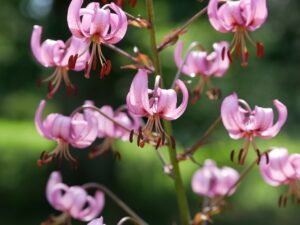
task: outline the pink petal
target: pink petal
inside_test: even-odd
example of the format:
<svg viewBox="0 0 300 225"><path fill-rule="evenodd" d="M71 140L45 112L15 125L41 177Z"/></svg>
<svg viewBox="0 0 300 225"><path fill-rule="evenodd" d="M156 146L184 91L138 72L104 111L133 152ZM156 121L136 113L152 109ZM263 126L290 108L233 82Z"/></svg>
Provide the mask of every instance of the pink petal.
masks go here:
<svg viewBox="0 0 300 225"><path fill-rule="evenodd" d="M246 22L242 16L241 13L240 5L240 1L227 1L227 2L223 4L220 8L218 12L219 20L223 21L222 22L222 24L225 29L233 32L236 31L237 27L240 26L245 26Z"/></svg>
<svg viewBox="0 0 300 225"><path fill-rule="evenodd" d="M126 99L128 110L133 114L137 116L146 116L147 114L152 115L153 115L153 113L150 108L148 94L148 75L146 71L146 70L139 69L137 74L135 76L130 87L130 90L128 94Z"/></svg>
<svg viewBox="0 0 300 225"><path fill-rule="evenodd" d="M253 113L254 113L254 118L255 116L253 127L254 130L264 131L273 125L273 120L274 116L273 111L271 108L264 108L256 106Z"/></svg>
<svg viewBox="0 0 300 225"><path fill-rule="evenodd" d="M48 129L45 129L45 128L42 121L42 113L45 107L46 103L45 99L44 101L43 99L40 103L35 115L35 125L37 130L39 134L48 139L51 139L52 137Z"/></svg>
<svg viewBox="0 0 300 225"><path fill-rule="evenodd" d="M239 139L244 136L243 135L243 131L245 130L243 122L244 121L244 117L243 113L239 110L238 98L235 92L233 94L225 98L222 103L221 108L221 116L224 127L226 128L229 133L230 137L234 139Z"/></svg>
<svg viewBox="0 0 300 225"><path fill-rule="evenodd" d="M71 186L68 191L65 195L63 201L67 208L69 208L68 212L70 213L72 217L76 219L80 219L79 216L81 211L85 205L87 198L88 195L86 191L82 188L78 186Z"/></svg>
<svg viewBox="0 0 300 225"><path fill-rule="evenodd" d="M252 4L255 11L254 12L253 19L249 25L248 23L248 29L252 31L256 30L258 28L266 21L268 14L267 6L266 1L267 0L252 0Z"/></svg>
<svg viewBox="0 0 300 225"><path fill-rule="evenodd" d="M98 136L99 138L108 137L113 137L114 135L114 123L101 115L101 114L98 113L97 117L98 121ZM100 110L108 116L112 118L114 118L114 112L112 108L113 107L106 105L108 106L102 106Z"/></svg>
<svg viewBox="0 0 300 225"><path fill-rule="evenodd" d="M70 30L73 35L79 38L84 38L83 33L82 35L81 28L80 14L80 9L83 3L83 0L72 0L69 6L68 11L67 18L68 26Z"/></svg>
<svg viewBox="0 0 300 225"><path fill-rule="evenodd" d="M93 219L98 216L103 209L105 204L105 197L103 193L99 191L98 190L95 194L95 197L88 196L87 199L88 207L84 209L81 211L79 216L81 221L89 221Z"/></svg>
<svg viewBox="0 0 300 225"><path fill-rule="evenodd" d="M88 222L88 225L104 225L103 222L103 217L98 218L100 219L96 219L92 220L89 224Z"/></svg>
<svg viewBox="0 0 300 225"><path fill-rule="evenodd" d="M33 54L36 59L40 64L44 65L45 63L41 55L41 45L40 47L41 39L42 27L37 25L36 24L33 28L33 31L31 37L31 49Z"/></svg>
<svg viewBox="0 0 300 225"><path fill-rule="evenodd" d="M230 65L230 62L226 54L229 48L229 43L222 41L223 42L215 43L213 44L214 52L211 53L207 58L210 62L209 70L207 72L208 75L212 75L216 77L222 77L227 71ZM224 59L222 55L222 53L223 55L225 51ZM214 57L212 57L213 55L214 53Z"/></svg>
<svg viewBox="0 0 300 225"><path fill-rule="evenodd" d="M219 17L218 8L219 0L210 0L208 5L208 9L207 11L209 20L211 24L217 31L225 33L229 31L230 31L230 29L226 29L223 25L223 24L220 18ZM225 2L224 4L226 4Z"/></svg>
<svg viewBox="0 0 300 225"><path fill-rule="evenodd" d="M184 112L186 109L188 102L189 94L187 89L185 85L180 79L176 80L176 85L178 86L182 93L182 101L180 105L175 109L173 111L169 111L163 114L162 117L163 118L167 120L175 120L181 116ZM176 97L172 97L171 100L171 107L173 103L174 105L174 98Z"/></svg>
<svg viewBox="0 0 300 225"><path fill-rule="evenodd" d="M274 125L270 127L266 130L260 133L259 135L264 138L270 138L276 136L279 132L281 128L285 123L287 118L288 112L286 107L284 104L277 100L274 100L273 103L277 109L278 111L278 121Z"/></svg>
<svg viewBox="0 0 300 225"><path fill-rule="evenodd" d="M220 169L220 177L221 177L217 186L216 191L219 194L217 195L224 196L229 191L228 195L232 195L235 191L236 188L232 188L239 178L239 175L237 171L229 167L222 167L224 168Z"/></svg>
<svg viewBox="0 0 300 225"><path fill-rule="evenodd" d="M157 106L155 110L155 113L158 113L162 115L172 113L172 111L176 109L177 99L177 93L172 89L162 89L158 88L159 97L158 98Z"/></svg>

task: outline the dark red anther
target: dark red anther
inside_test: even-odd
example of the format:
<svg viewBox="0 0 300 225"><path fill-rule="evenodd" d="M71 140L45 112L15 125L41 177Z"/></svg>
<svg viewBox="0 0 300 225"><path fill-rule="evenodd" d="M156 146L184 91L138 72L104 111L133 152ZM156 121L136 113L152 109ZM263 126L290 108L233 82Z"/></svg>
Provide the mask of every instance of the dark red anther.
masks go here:
<svg viewBox="0 0 300 225"><path fill-rule="evenodd" d="M66 90L67 96L75 96L77 93L77 88L74 86L66 86Z"/></svg>
<svg viewBox="0 0 300 225"><path fill-rule="evenodd" d="M134 130L131 130L130 133L129 140L132 144L134 135Z"/></svg>
<svg viewBox="0 0 300 225"><path fill-rule="evenodd" d="M232 150L230 154L230 159L233 163L234 162L234 158L235 150Z"/></svg>
<svg viewBox="0 0 300 225"><path fill-rule="evenodd" d="M165 132L163 132L161 138L161 144L164 145L165 141Z"/></svg>
<svg viewBox="0 0 300 225"><path fill-rule="evenodd" d="M269 156L267 151L265 154L266 160L266 164L269 164Z"/></svg>
<svg viewBox="0 0 300 225"><path fill-rule="evenodd" d="M37 165L38 167L42 167L44 164L43 160L39 159L38 161L37 159Z"/></svg>
<svg viewBox="0 0 300 225"><path fill-rule="evenodd" d="M129 5L133 8L136 6L137 2L137 0L128 0Z"/></svg>
<svg viewBox="0 0 300 225"><path fill-rule="evenodd" d="M105 75L108 76L110 74L112 66L112 64L110 60L107 60L106 62L106 66Z"/></svg>
<svg viewBox="0 0 300 225"><path fill-rule="evenodd" d="M84 74L86 78L90 78L89 77L88 71L89 65L87 61L86 63L84 71Z"/></svg>
<svg viewBox="0 0 300 225"><path fill-rule="evenodd" d="M231 64L232 62L233 64L233 60L231 52L228 50L227 52L227 56Z"/></svg>
<svg viewBox="0 0 300 225"><path fill-rule="evenodd" d="M221 56L222 60L226 59L225 58L226 48L224 46L222 49Z"/></svg>
<svg viewBox="0 0 300 225"><path fill-rule="evenodd" d="M257 159L257 165L259 165L261 160L261 154L259 149L256 149Z"/></svg>
<svg viewBox="0 0 300 225"><path fill-rule="evenodd" d="M75 68L76 62L78 58L78 54L74 54L76 55L71 55L68 60L68 68L69 70L73 70Z"/></svg>
<svg viewBox="0 0 300 225"><path fill-rule="evenodd" d="M125 0L115 0L115 2L114 0L115 4L122 8L124 7Z"/></svg>
<svg viewBox="0 0 300 225"><path fill-rule="evenodd" d="M249 55L248 50L244 50L243 53L242 57L242 61L241 65L242 67L246 67L248 64L248 59Z"/></svg>
<svg viewBox="0 0 300 225"><path fill-rule="evenodd" d="M238 156L238 163L239 161L240 165L243 165L244 161L243 163L244 160L242 160L243 155L244 151L243 147L242 149L240 149Z"/></svg>
<svg viewBox="0 0 300 225"><path fill-rule="evenodd" d="M264 55L264 46L261 42L257 42L256 45L256 55L258 58L262 58Z"/></svg>
<svg viewBox="0 0 300 225"><path fill-rule="evenodd" d="M283 195L280 195L278 201L278 206L281 207L282 205Z"/></svg>
<svg viewBox="0 0 300 225"><path fill-rule="evenodd" d="M48 90L50 93L53 89L52 81L49 81L48 84Z"/></svg>
<svg viewBox="0 0 300 225"><path fill-rule="evenodd" d="M200 99L201 95L200 90L199 89L195 89L193 92L193 97L191 101L191 102L193 105L196 104L199 99Z"/></svg>
<svg viewBox="0 0 300 225"><path fill-rule="evenodd" d="M105 75L106 67L106 65L104 64L101 69L100 72L100 79L103 79Z"/></svg>
<svg viewBox="0 0 300 225"><path fill-rule="evenodd" d="M102 0L100 1L104 4L108 4L108 0Z"/></svg>
<svg viewBox="0 0 300 225"><path fill-rule="evenodd" d="M170 136L171 144L172 148L175 149L176 149L176 142L174 137L172 136Z"/></svg>

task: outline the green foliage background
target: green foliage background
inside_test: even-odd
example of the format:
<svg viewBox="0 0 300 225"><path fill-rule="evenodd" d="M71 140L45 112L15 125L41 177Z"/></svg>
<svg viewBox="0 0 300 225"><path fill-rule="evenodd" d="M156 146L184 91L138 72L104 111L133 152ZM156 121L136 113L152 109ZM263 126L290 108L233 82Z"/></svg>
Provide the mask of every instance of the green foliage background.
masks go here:
<svg viewBox="0 0 300 225"><path fill-rule="evenodd" d="M51 69L45 69L36 63L30 51L29 42L33 24L41 24L44 28L43 38L66 40L70 34L67 27L66 16L69 1L57 0L2 0L0 10L0 131L0 223L12 225L19 224L38 224L50 214L55 212L48 204L45 197L45 186L50 172L57 168L53 165L39 168L35 165L41 151L53 149L55 143L45 140L37 134L33 121L35 111L39 101L46 96L46 84L41 88L36 88L36 80L45 77L51 73ZM272 100L278 98L289 107L289 119L281 133L272 140L257 142L262 150L272 146L286 146L290 152L299 152L300 81L299 76L300 65L299 61L300 43L299 39L300 3L294 0L268 0L269 16L267 22L262 28L251 34L253 38L264 42L267 56L260 60L254 57L255 52L250 52L249 65L245 70L237 62L233 63L228 74L224 78L213 80L215 86L220 87L224 96L236 91L240 97L246 99L251 105L272 106ZM138 149L133 144L116 142L115 146L122 155L122 161L117 161L109 154L91 161L87 159L87 150L74 150L73 154L81 158L79 170L71 170L67 164L60 168L67 184L80 184L91 181L101 182L111 189L151 224L171 224L178 219L176 200L172 180L163 174L159 160L152 148ZM256 167L239 187L235 195L227 200L231 206L223 214L215 217L215 224L247 224L265 225L299 224L299 207L291 204L286 209L278 209L277 198L287 187L275 188L265 185ZM135 71L120 70L119 66L128 63L127 59L120 58L117 54L105 49L105 56L113 60L113 74L101 81L96 73L88 80L80 73L71 73L71 79L80 89L77 97L67 97L63 85L53 100L48 101L47 112L59 112L68 114L86 99L93 99L98 106L109 104L117 107L123 103ZM189 105L187 112L174 123L176 140L179 146L186 147L192 145L218 116L221 101L211 102L204 97L195 105ZM206 5L207 1L200 3L193 0L154 0L159 41L167 33L181 24ZM202 163L207 157L217 161L219 165L230 165L241 171L243 168L229 161L229 151L240 148L242 142L231 140L222 126L219 126L208 142L195 156ZM181 38L186 42L199 41L210 50L212 43L221 40L231 40L233 34L220 34L211 27L205 15L189 28L189 32ZM138 46L142 52L149 52L149 40L147 31L130 27L124 40L118 46L130 52L134 46ZM197 213L202 200L191 192L190 179L197 166L189 162L183 162L181 166L192 214ZM167 84L171 84L176 69L173 59L173 46L161 54L163 73ZM115 224L124 214L108 198L103 215L107 225ZM132 14L146 16L144 2L140 0L136 9L125 8ZM249 156L248 163L252 160Z"/></svg>

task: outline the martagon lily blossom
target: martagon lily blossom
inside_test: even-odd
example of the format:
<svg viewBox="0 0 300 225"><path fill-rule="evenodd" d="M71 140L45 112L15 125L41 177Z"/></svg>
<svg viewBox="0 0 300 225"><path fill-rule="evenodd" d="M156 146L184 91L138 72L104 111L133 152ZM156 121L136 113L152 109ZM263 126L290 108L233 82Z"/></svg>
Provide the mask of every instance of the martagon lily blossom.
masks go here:
<svg viewBox="0 0 300 225"><path fill-rule="evenodd" d="M58 171L53 171L50 176L47 184L46 193L47 199L51 206L55 209L62 212L61 216L54 217L50 217L48 221L43 224L51 224L55 225L62 224L70 224L71 217L72 218L82 221L90 221L96 218L104 208L105 200L104 192L96 191L94 196L89 195L83 187L79 186L72 186L70 187L63 183L61 175ZM100 219L98 222L101 222L101 217ZM97 223L95 224L101 224Z"/></svg>
<svg viewBox="0 0 300 225"><path fill-rule="evenodd" d="M266 21L268 14L266 0L240 0L236 1L232 0L221 1L217 0L210 0L208 6L208 14L209 20L212 26L218 31L224 33L233 32L235 33L234 37L232 41L232 49L228 54L231 59L231 54L235 51L238 58L241 52L242 58L242 66L246 66L248 61L248 49L246 43L246 38L256 49L257 57L263 57L264 53L264 49L263 44L259 42L255 43L249 35L248 31L254 31L259 28ZM222 4L220 8L218 4Z"/></svg>
<svg viewBox="0 0 300 225"><path fill-rule="evenodd" d="M76 163L76 161L72 156L69 151L69 144L76 148L85 148L91 145L95 140L98 134L98 124L97 120L93 117L88 116L86 113L76 113L72 117L63 115L56 113L52 113L47 116L43 122L42 119L42 113L46 104L46 101L42 100L36 112L35 119L35 124L37 129L41 136L45 137L46 139L53 140L57 142L57 146L54 150L49 153L44 151L41 157L38 161L38 165L43 165L48 163L57 158L60 159L65 158L73 163Z"/></svg>
<svg viewBox="0 0 300 225"><path fill-rule="evenodd" d="M122 40L126 33L128 24L127 17L124 11L114 3L107 4L100 8L100 4L97 2L92 2L88 4L86 8L81 8L84 0L72 0L69 7L68 12L67 18L68 24L70 30L73 35L88 42L92 44L91 58L89 60L86 64L85 69L85 76L89 79L91 68L95 69L96 65L97 51L98 53L98 57L102 66L100 76L102 78L110 73L111 67L111 62L104 57L101 50L101 44L115 44Z"/></svg>
<svg viewBox="0 0 300 225"><path fill-rule="evenodd" d="M82 55L81 53L87 48L88 44L85 40L82 40L72 36L68 41L64 42L61 40L56 40L46 39L41 45L42 26L34 25L31 40L31 49L34 56L39 63L46 67L55 67L54 73L47 78L41 81L44 82L49 82L48 85L49 89L48 98L52 98L54 94L58 89L62 81L64 81L66 85L68 93L72 93L75 91L75 87L71 82L68 75L68 71L71 70L79 71L84 70L86 63L90 57L89 51L85 51Z"/></svg>
<svg viewBox="0 0 300 225"><path fill-rule="evenodd" d="M164 130L161 123L160 119L171 120L175 120L179 118L184 112L187 106L188 100L188 91L184 83L180 79L176 80L176 84L182 93L182 100L181 104L177 107L177 92L173 89L164 89L160 88L160 76L156 76L154 90L148 88L148 75L146 70L140 69L134 78L131 84L129 92L126 99L127 103L128 110L134 115L140 117L148 117L148 120L145 126L139 130L138 140L137 141L139 146L143 147L145 143L149 141L156 144L157 149L160 145L164 145L165 137L169 137ZM154 133L152 132L154 129Z"/></svg>
<svg viewBox="0 0 300 225"><path fill-rule="evenodd" d="M239 173L235 170L229 167L218 168L213 160L206 159L203 167L196 171L192 178L192 188L193 192L197 194L197 195L206 196L210 198L214 198L227 195L232 195L235 191L234 185L239 178Z"/></svg>
<svg viewBox="0 0 300 225"><path fill-rule="evenodd" d="M127 111L126 107L121 107L115 111L114 111L112 107L108 105L103 106L98 109L92 101L85 101L84 106L84 111L88 116L93 117L98 121L98 132L97 137L104 139L102 143L98 146L94 148L94 149L89 155L90 158L93 158L104 153L105 152L110 149L117 153L113 147L113 139L120 139L124 141L129 141L130 137L130 130L137 131L141 124L139 118L133 115ZM105 117L99 113L99 111L108 116ZM106 117L113 119L111 121Z"/></svg>
<svg viewBox="0 0 300 225"><path fill-rule="evenodd" d="M180 71L188 76L193 77L200 76L201 79L194 90L194 101L198 100L204 89L205 85L207 85L209 90L207 93L210 98L215 99L214 97L219 97L214 95L215 92L217 94L218 90L213 87L209 78L212 77L222 77L227 71L229 67L230 63L228 57L226 53L228 51L229 45L228 43L224 41L213 44L214 52L209 53L202 48L195 50L194 49L193 43L190 47L186 55L182 60L182 52L184 44L181 40L177 45L174 52L174 58L177 66Z"/></svg>
<svg viewBox="0 0 300 225"><path fill-rule="evenodd" d="M88 223L87 225L105 225L103 221L103 217L101 217L96 219L95 219Z"/></svg>
<svg viewBox="0 0 300 225"><path fill-rule="evenodd" d="M288 150L284 148L273 148L270 152L268 156L269 158L265 160L265 156L264 155L260 164L260 170L264 181L272 186L288 185L289 188L287 193L282 194L279 198L278 203L280 207L286 205L289 198L294 196L297 200L298 204L300 203L300 189L298 181L300 180L300 154L295 153L295 154L288 155ZM265 161L269 161L268 163Z"/></svg>
<svg viewBox="0 0 300 225"><path fill-rule="evenodd" d="M239 160L240 164L243 164L246 158L249 147L251 143L259 158L260 158L260 151L255 142L254 138L259 137L263 139L269 139L275 137L280 131L282 127L285 123L287 118L288 112L286 106L278 100L273 101L274 106L278 109L278 121L275 123L273 122L274 118L273 108L265 108L257 106L256 105L253 111L245 100L239 99L236 93L234 93L226 97L223 101L221 107L221 115L223 124L232 139L245 139L245 143L243 145L239 154ZM232 151L232 159L234 153Z"/></svg>

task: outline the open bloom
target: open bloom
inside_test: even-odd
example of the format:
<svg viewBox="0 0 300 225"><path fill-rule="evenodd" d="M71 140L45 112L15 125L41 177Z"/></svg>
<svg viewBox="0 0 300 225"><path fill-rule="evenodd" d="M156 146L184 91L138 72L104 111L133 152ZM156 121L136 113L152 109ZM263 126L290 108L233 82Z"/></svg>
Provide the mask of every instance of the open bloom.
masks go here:
<svg viewBox="0 0 300 225"><path fill-rule="evenodd" d="M102 66L101 73L101 77L108 74L110 71L111 64L109 60L106 60L102 53L100 45L103 43L106 44L115 44L122 40L127 30L128 23L127 18L125 12L114 3L107 4L100 8L100 4L97 2L92 2L88 4L86 8L81 8L84 0L72 0L69 7L67 16L68 24L70 30L73 35L79 38L86 40L90 43L92 43L92 50L91 57L86 66L85 74L88 78L92 67L96 67L95 63L97 55L97 50L99 55L99 59Z"/></svg>
<svg viewBox="0 0 300 225"><path fill-rule="evenodd" d="M235 1L231 0L225 1L219 8L219 0L210 0L208 6L208 14L209 20L212 26L218 31L224 33L231 32L235 32L235 34L232 43L233 47L229 55L235 51L238 57L241 51L242 55L242 65L247 65L248 55L248 50L246 44L245 37L257 50L257 56L262 58L264 51L262 43L255 43L251 38L248 31L254 31L260 27L265 21L267 17L268 13L266 4L266 0L241 0Z"/></svg>
<svg viewBox="0 0 300 225"><path fill-rule="evenodd" d="M76 148L85 148L89 146L93 143L97 136L98 132L98 126L97 121L94 117L90 117L86 114L76 113L72 116L66 116L56 113L52 113L48 115L44 121L42 121L42 113L44 108L46 104L46 101L42 100L36 112L35 119L35 124L38 131L42 136L50 140L55 140L58 144L56 148L51 152L42 154L41 158L38 162L40 166L51 161L57 157L61 158L64 157L74 163L77 161L71 156L69 150L69 144Z"/></svg>
<svg viewBox="0 0 300 225"><path fill-rule="evenodd" d="M247 102L241 99L240 100L235 92L224 99L221 106L221 115L223 124L228 131L229 135L233 139L239 139L244 138L246 141L242 148L243 153L239 153L239 161L242 162L245 160L249 147L250 143L252 143L253 147L256 151L259 151L254 141L254 137L258 136L259 137L264 139L268 139L272 138L277 135L286 121L288 113L285 105L278 100L274 100L273 103L278 111L278 121L274 124L274 114L272 108L266 108L255 106L254 110L251 109Z"/></svg>
<svg viewBox="0 0 300 225"><path fill-rule="evenodd" d="M103 209L105 202L104 192L96 191L94 196L89 195L85 189L80 186L72 186L70 187L63 183L60 173L56 171L53 171L50 176L47 184L46 193L47 199L53 208L64 213L60 216L51 218L53 220L55 220L56 224L64 224L62 220L68 220L72 218L82 221L89 221L97 217Z"/></svg>
<svg viewBox="0 0 300 225"><path fill-rule="evenodd" d="M112 107L108 105L103 106L99 109L95 107L93 101L86 101L83 107L92 107L90 108L85 108L85 112L90 116L95 118L98 122L98 131L97 138L104 138L103 143L94 149L89 156L92 158L103 153L111 148L113 151L113 147L112 143L114 139L120 139L127 142L130 138L130 130L137 131L140 126L140 119L129 112L126 111L124 107L121 107L115 111L114 111Z"/></svg>
<svg viewBox="0 0 300 225"><path fill-rule="evenodd" d="M210 198L228 195L232 195L235 191L234 185L237 181L239 179L239 175L237 171L229 167L218 168L213 160L205 160L203 167L196 171L192 178L192 190L197 194L202 196L206 196Z"/></svg>
<svg viewBox="0 0 300 225"><path fill-rule="evenodd" d="M87 224L89 225L105 225L103 222L103 217L100 217L100 218L92 220L92 221Z"/></svg>
<svg viewBox="0 0 300 225"><path fill-rule="evenodd" d="M173 89L164 89L160 88L160 76L157 76L155 80L155 85L153 90L148 88L148 75L146 70L139 69L133 80L129 92L126 99L127 103L128 110L134 115L140 117L148 117L148 120L145 126L139 131L138 145L143 146L144 142L152 139L153 137L158 146L161 144L160 143L164 144L164 138L166 134L161 124L160 119L170 120L174 120L180 117L184 112L187 106L188 100L188 91L185 85L181 80L177 80L176 83L182 93L182 100L181 104L177 107L177 92ZM152 135L153 126L155 129L155 133L156 134Z"/></svg>
<svg viewBox="0 0 300 225"><path fill-rule="evenodd" d="M86 63L90 57L89 51L83 51L87 48L88 44L87 42L76 37L72 36L68 41L64 42L61 40L55 40L47 39L41 44L42 27L35 25L33 28L31 39L31 46L32 52L37 61L41 64L46 67L55 67L55 70L53 74L47 78L42 81L49 82L49 92L48 97L51 98L58 89L63 79L67 87L68 92L74 91L74 87L70 80L68 75L68 71L71 70L79 71L84 70ZM85 52L82 54L80 53Z"/></svg>
<svg viewBox="0 0 300 225"><path fill-rule="evenodd" d="M279 201L279 206L285 206L288 198L294 195L299 203L300 199L300 191L298 183L300 179L300 154L293 154L289 155L287 149L283 148L274 148L268 155L268 159L266 160L262 160L260 164L260 170L263 178L265 182L273 186L286 185L290 186L288 192L280 196ZM263 156L263 159L267 156ZM268 163L265 161L269 161Z"/></svg>
<svg viewBox="0 0 300 225"><path fill-rule="evenodd" d="M213 43L214 52L209 53L203 49L196 50L192 50L194 46L193 47L193 43L189 48L189 49L185 57L182 60L182 52L184 44L181 40L177 45L174 52L174 56L176 64L179 70L183 73L191 77L200 76L202 77L195 89L194 92L198 97L203 91L205 84L207 84L209 89L209 93L215 90L210 82L209 77L222 77L227 72L230 63L226 53L228 51L229 45L228 43L223 41L218 43Z"/></svg>

